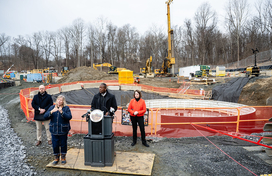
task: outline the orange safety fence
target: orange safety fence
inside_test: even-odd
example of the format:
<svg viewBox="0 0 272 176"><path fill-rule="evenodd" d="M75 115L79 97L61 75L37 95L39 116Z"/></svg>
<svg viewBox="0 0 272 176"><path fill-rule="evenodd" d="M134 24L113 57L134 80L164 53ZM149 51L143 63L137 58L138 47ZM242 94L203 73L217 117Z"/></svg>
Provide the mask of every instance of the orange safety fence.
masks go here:
<svg viewBox="0 0 272 176"><path fill-rule="evenodd" d="M247 134L261 132L264 125L272 115L272 106L254 107L247 106L249 107L239 107L233 108L229 107L211 108L184 108L150 109L149 116L149 125L145 127L146 134L165 137L189 137L198 136L200 133L194 133L194 130L190 124L193 123L197 124L208 125L212 128L232 132L241 132ZM71 121L71 134L80 133L88 133L88 123L81 116L87 112L90 108L90 105L75 105L69 104L73 117ZM28 88L20 90L20 96L21 107L28 121L34 121L34 111L31 105L32 100L29 95L31 91L38 90L38 88ZM130 126L121 124L121 117L122 109L118 108L113 121L113 131L116 136L132 136L132 127ZM71 85L66 83L64 84L57 84L51 85L51 88L56 87L60 87L64 85ZM72 83L93 83L99 81L80 81ZM204 134L208 136L217 134L205 130ZM108 82L103 80L107 84L115 84L118 82L112 80ZM145 88L150 86L142 85Z"/></svg>

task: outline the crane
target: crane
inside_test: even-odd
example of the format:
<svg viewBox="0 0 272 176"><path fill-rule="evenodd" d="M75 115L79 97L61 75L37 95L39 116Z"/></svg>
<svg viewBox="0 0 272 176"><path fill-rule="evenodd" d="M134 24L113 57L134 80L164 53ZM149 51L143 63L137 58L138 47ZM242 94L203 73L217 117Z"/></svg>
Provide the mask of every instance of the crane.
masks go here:
<svg viewBox="0 0 272 176"><path fill-rule="evenodd" d="M4 73L3 78L8 77L6 78L10 78L10 76L6 76L6 74L10 74L8 73L10 69L15 65L13 63L12 66Z"/></svg>
<svg viewBox="0 0 272 176"><path fill-rule="evenodd" d="M170 11L170 5L173 1L174 0L169 0L165 2L167 5L167 13L168 31L168 46L167 55L162 64L162 68L160 69L156 69L155 72L157 74L166 75L171 76L169 75L174 75L174 70L175 60L172 48L172 41L173 29L171 29ZM172 73L170 73L170 68L172 71Z"/></svg>

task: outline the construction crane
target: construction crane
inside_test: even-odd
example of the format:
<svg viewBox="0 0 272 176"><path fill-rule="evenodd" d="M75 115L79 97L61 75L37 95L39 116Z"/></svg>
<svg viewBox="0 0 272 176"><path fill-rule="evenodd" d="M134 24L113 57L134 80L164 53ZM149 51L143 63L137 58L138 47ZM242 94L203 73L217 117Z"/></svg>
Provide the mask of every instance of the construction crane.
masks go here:
<svg viewBox="0 0 272 176"><path fill-rule="evenodd" d="M9 71L14 65L13 63L12 66L4 73L3 78L10 78L10 74Z"/></svg>
<svg viewBox="0 0 272 176"><path fill-rule="evenodd" d="M161 69L157 69L155 70L155 74L161 75L165 75L169 76L174 75L174 70L175 60L172 48L172 43L173 29L171 29L170 11L170 5L173 1L174 0L169 0L165 2L167 5L167 12L168 30L168 46L167 55L162 64L162 65ZM170 71L171 69L171 73Z"/></svg>

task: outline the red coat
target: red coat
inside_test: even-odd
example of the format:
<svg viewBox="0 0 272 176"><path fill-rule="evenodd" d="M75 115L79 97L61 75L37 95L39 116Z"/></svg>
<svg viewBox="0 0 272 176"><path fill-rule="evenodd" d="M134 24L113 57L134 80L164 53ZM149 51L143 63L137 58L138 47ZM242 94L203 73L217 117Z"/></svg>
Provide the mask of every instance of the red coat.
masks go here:
<svg viewBox="0 0 272 176"><path fill-rule="evenodd" d="M134 99L136 98L132 99L131 100L129 104L128 109L128 110L131 116L135 116L134 113L135 111L139 111L138 112L137 116L144 116L144 114L146 111L146 106L145 101L141 98L138 102Z"/></svg>

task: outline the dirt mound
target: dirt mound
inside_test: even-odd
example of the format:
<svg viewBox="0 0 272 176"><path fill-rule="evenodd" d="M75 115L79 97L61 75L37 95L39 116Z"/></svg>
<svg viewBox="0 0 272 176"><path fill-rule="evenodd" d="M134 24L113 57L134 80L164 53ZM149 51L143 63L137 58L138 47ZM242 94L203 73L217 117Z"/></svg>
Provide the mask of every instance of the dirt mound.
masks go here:
<svg viewBox="0 0 272 176"><path fill-rule="evenodd" d="M245 104L245 105L258 106L266 105L266 99L270 97L272 93L272 77L268 77L270 78L252 78L246 86L244 86L239 98L238 103Z"/></svg>
<svg viewBox="0 0 272 176"><path fill-rule="evenodd" d="M118 79L118 75L111 75L101 71L99 71L93 68L84 66L83 67L79 67L71 70L61 79L56 83L64 83L80 81L97 80L116 80Z"/></svg>

